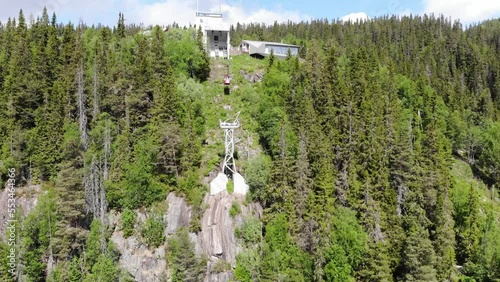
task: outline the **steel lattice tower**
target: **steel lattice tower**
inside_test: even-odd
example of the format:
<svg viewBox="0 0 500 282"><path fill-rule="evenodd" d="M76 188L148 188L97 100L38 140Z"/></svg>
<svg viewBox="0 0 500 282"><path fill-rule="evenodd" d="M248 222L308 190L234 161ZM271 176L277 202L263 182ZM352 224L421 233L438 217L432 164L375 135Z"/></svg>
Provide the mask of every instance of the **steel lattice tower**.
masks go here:
<svg viewBox="0 0 500 282"><path fill-rule="evenodd" d="M229 120L223 121L219 120L220 129L221 128L225 130L225 154L224 161L222 169L223 173L227 175L230 178L232 178L232 175L236 173L236 170L234 158L234 130L240 127L239 119L240 111L233 116L234 117L227 119Z"/></svg>

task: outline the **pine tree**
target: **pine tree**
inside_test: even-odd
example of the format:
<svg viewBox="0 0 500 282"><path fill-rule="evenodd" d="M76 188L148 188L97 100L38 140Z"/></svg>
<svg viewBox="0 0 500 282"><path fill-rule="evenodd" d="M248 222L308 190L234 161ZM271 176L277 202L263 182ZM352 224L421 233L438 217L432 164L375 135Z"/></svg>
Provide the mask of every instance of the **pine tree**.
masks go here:
<svg viewBox="0 0 500 282"><path fill-rule="evenodd" d="M436 275L436 270L434 269L435 259L435 255L431 241L430 242L428 232L423 227L418 225L418 222L414 222L417 218L408 218L410 226L408 232L403 256L405 269L405 274L404 281L438 281Z"/></svg>
<svg viewBox="0 0 500 282"><path fill-rule="evenodd" d="M194 282L203 281L204 265L203 261L194 254L194 246L190 239L188 232L184 229L181 229L172 237L168 241L168 263L172 270L172 274L171 278L173 282Z"/></svg>
<svg viewBox="0 0 500 282"><path fill-rule="evenodd" d="M84 213L85 204L84 191L82 183L83 175L83 161L81 156L79 135L77 127L74 123L66 126L65 138L63 146L63 161L59 172L57 178L55 190L58 196L56 201L57 213L61 218L57 223L53 238L54 256L60 259L68 259L81 250L84 244L85 238L86 217Z"/></svg>
<svg viewBox="0 0 500 282"><path fill-rule="evenodd" d="M125 37L125 25L124 14L120 12L117 26L116 30L116 34L119 40Z"/></svg>
<svg viewBox="0 0 500 282"><path fill-rule="evenodd" d="M460 232L459 249L460 261L465 262L475 262L480 242L480 229L478 220L479 208L479 201L476 189L471 185L469 191L467 198L468 199L467 212L464 218L464 229Z"/></svg>

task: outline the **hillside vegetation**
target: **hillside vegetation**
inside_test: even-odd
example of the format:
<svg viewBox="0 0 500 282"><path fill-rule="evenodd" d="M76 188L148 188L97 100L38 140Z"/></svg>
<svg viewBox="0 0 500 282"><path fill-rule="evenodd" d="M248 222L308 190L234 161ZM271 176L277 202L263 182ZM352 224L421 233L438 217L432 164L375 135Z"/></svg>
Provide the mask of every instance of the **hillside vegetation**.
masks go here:
<svg viewBox="0 0 500 282"><path fill-rule="evenodd" d="M217 121L241 110L240 146L247 141L247 149L237 150L237 164L251 188L246 201L258 201L265 209L262 222L256 218L245 221L235 234L244 246L233 270L236 281L495 281L500 279L500 206L497 193L500 179L500 33L495 20L465 29L443 17L385 17L363 22L331 22L320 20L264 26L256 24L233 26L233 46L240 38L279 41L301 45L303 62L293 56L280 61L272 55L261 62L241 54L229 63L233 78L230 95L224 95L222 77L210 76L210 68L222 63L209 60L204 53L199 32L194 28L152 28L148 33L125 23L121 13L116 28L58 23L55 16L44 15L28 24L22 13L0 26L0 185L5 186L8 168L16 168L18 186L39 183L43 190L35 208L27 215L18 214L18 276L27 281L131 281L132 277L117 265L120 252L110 240L111 228L106 224L109 210L121 211L124 236L137 234L148 247L166 246L171 281L201 281L205 270L202 258L196 257L186 229L167 239L163 233L164 200L170 191L184 196L194 209L190 232L199 232L199 219L203 211L202 199L208 190L202 180L218 167L224 152L222 134ZM0 241L0 281L17 281L7 270L9 245ZM152 215L139 230L134 230L135 212L138 208ZM250 83L238 72L242 69L247 73L265 72L262 82ZM238 214L236 205L230 213Z"/></svg>

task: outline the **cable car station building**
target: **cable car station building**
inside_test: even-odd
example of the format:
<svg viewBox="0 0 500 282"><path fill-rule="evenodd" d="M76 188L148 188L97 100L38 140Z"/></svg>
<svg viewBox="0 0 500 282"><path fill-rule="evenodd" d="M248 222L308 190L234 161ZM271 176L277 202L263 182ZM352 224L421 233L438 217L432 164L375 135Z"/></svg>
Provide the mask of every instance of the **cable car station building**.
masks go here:
<svg viewBox="0 0 500 282"><path fill-rule="evenodd" d="M230 53L230 24L223 22L222 13L212 13L196 12L196 21L198 26L200 26L203 33L203 41L204 45L209 57L218 58L229 59Z"/></svg>
<svg viewBox="0 0 500 282"><path fill-rule="evenodd" d="M258 58L263 58L269 56L273 50L273 55L279 59L284 59L288 56L289 52L291 56L298 56L299 52L300 46L294 45L275 42L257 41L247 40L243 40L239 46L239 50L250 55L250 56Z"/></svg>

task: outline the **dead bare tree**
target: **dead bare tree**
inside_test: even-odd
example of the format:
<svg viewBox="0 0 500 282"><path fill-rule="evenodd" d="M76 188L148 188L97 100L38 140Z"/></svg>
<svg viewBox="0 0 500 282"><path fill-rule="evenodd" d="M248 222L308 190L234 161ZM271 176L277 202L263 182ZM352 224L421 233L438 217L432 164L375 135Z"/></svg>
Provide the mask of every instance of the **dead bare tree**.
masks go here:
<svg viewBox="0 0 500 282"><path fill-rule="evenodd" d="M85 197L86 203L86 208L88 213L92 213L94 219L98 219L102 222L101 239L101 246L103 253L106 249L105 229L107 225L106 216L107 204L105 191L104 186L104 179L101 167L102 167L101 160L97 160L96 154L94 154L91 161L90 166L84 178Z"/></svg>
<svg viewBox="0 0 500 282"><path fill-rule="evenodd" d="M87 122L88 124L86 113L86 95L84 89L84 79L83 72L84 72L82 63L79 64L76 76L77 86L77 102L78 108L79 128L82 146L86 151L88 147L88 141Z"/></svg>
<svg viewBox="0 0 500 282"><path fill-rule="evenodd" d="M104 181L108 180L109 171L109 167L108 160L111 153L111 142L110 125L110 121L106 120L104 131L104 138L103 142L104 146L104 154L103 173L103 177Z"/></svg>
<svg viewBox="0 0 500 282"><path fill-rule="evenodd" d="M96 120L100 113L100 97L98 89L99 88L98 71L98 62L94 62L93 85L93 119Z"/></svg>

